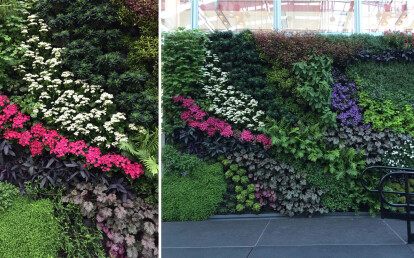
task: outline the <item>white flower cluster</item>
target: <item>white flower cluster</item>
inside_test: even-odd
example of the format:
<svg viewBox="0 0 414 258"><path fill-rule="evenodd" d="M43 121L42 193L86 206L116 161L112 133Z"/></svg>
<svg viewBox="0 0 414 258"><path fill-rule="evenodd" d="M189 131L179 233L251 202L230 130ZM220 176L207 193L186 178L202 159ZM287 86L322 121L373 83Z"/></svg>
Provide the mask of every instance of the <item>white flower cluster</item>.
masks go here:
<svg viewBox="0 0 414 258"><path fill-rule="evenodd" d="M400 167L405 168L409 167L413 168L414 166L414 143L412 137L408 137L404 142L402 145L394 146L393 146L391 151L387 151L385 152L386 160L386 165L396 167Z"/></svg>
<svg viewBox="0 0 414 258"><path fill-rule="evenodd" d="M25 51L24 56L27 62L23 65L19 65L16 69L25 75L23 79L28 85L28 91L36 97L38 102L33 111L39 117L43 117L47 122L52 124L60 130L69 132L78 139L90 139L95 145L108 147L118 145L119 143L128 141L127 136L117 130L117 125L120 125L126 121L125 114L121 113L112 114L107 110L112 104L113 95L106 93L99 85L90 85L84 81L75 79L73 74L69 71L60 72L62 67L62 53L64 49L58 48L53 48L49 42L43 41L41 32L47 32L49 29L46 23L35 15L28 16L28 26L22 28L22 34L26 36L26 40L20 44L19 49Z"/></svg>
<svg viewBox="0 0 414 258"><path fill-rule="evenodd" d="M208 99L212 101L212 105L208 111L215 113L218 116L223 117L227 122L253 130L264 126L263 119L264 121L264 112L258 109L258 102L249 95L248 95L236 90L233 86L228 86L228 75L219 68L220 59L216 55L211 53L211 51L206 51L206 64L203 68L205 78L205 82L203 88Z"/></svg>

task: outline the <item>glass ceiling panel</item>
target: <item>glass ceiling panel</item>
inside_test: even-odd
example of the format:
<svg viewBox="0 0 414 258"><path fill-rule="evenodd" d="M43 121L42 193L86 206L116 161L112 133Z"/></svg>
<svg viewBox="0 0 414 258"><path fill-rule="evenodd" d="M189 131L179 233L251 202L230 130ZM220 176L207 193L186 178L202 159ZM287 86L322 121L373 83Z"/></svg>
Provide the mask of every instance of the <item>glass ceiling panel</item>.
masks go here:
<svg viewBox="0 0 414 258"><path fill-rule="evenodd" d="M354 32L354 1L282 1L282 30L289 31L294 31L301 32L305 31L320 32Z"/></svg>
<svg viewBox="0 0 414 258"><path fill-rule="evenodd" d="M397 1L362 1L361 7L362 9L362 31L368 33L382 33L385 31L390 30L394 31L395 30L412 32L414 27L414 1Z"/></svg>
<svg viewBox="0 0 414 258"><path fill-rule="evenodd" d="M199 29L208 31L219 30L224 30L239 31L244 29L257 30L273 30L273 0L268 1L264 0L249 1L237 0L239 1L229 0L199 0Z"/></svg>
<svg viewBox="0 0 414 258"><path fill-rule="evenodd" d="M175 30L179 27L184 27L190 30L191 26L191 0L160 0L161 6L161 31Z"/></svg>

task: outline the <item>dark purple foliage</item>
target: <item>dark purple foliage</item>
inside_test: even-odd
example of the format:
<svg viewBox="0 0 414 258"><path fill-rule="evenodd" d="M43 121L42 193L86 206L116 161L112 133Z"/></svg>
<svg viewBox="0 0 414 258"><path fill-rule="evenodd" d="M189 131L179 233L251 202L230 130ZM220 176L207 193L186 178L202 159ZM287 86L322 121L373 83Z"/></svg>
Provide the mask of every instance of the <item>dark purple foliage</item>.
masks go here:
<svg viewBox="0 0 414 258"><path fill-rule="evenodd" d="M25 152L24 147L16 144L12 145L5 139L0 145L0 181L4 181L18 186L22 193L26 191L25 186L25 182L30 182L39 187L39 188L64 186L71 189L80 182L89 182L94 185L101 184L107 186L107 193L113 193L119 195L124 201L128 198L132 199L134 197L132 189L129 182L120 174L109 175L93 168L89 169L85 167L83 162L71 160L63 160L51 154L45 154L41 156L32 157L31 154Z"/></svg>

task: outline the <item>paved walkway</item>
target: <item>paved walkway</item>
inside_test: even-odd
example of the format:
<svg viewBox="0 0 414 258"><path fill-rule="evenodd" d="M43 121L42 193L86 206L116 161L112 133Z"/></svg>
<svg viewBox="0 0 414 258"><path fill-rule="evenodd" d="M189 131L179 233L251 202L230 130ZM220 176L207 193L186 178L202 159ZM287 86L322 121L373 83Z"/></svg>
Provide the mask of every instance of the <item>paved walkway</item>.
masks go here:
<svg viewBox="0 0 414 258"><path fill-rule="evenodd" d="M406 222L400 220L373 218L365 216L358 217L352 216L326 216L315 218L288 218L284 217L270 218L228 219L214 219L198 222L168 222L162 224L162 258L233 258L241 258L245 257L254 258L314 258L330 257L335 258L360 258L397 258L414 257L414 245L407 245Z"/></svg>

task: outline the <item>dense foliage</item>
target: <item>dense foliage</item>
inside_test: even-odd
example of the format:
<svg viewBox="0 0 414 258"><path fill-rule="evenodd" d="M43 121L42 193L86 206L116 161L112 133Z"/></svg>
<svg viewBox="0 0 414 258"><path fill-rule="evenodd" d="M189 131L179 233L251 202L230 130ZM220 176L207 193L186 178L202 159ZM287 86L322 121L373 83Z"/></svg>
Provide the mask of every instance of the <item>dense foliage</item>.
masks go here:
<svg viewBox="0 0 414 258"><path fill-rule="evenodd" d="M0 212L0 256L5 257L56 257L61 246L59 241L60 229L57 221L53 214L53 206L49 200L30 201L24 197L20 197L15 199L11 207L6 212Z"/></svg>
<svg viewBox="0 0 414 258"><path fill-rule="evenodd" d="M411 85L414 55L411 42L412 35L396 32L388 32L381 36L363 35L346 36L342 35L290 34L275 32L215 32L207 34L183 30L164 34L163 40L164 90L170 93L164 97L170 106L163 111L166 125L167 143L183 153L195 154L206 162L212 164L218 162L222 164L227 190L222 196L223 200L217 207L216 213L222 214L239 213L256 213L274 211L291 216L301 214L309 215L335 211L353 211L368 210L375 213L379 208L378 197L364 192L359 180L362 170L370 165L412 166L413 146L412 142L414 118L413 101ZM168 175L169 168L164 167L163 190L185 193L185 186L176 183L176 178ZM178 159L172 166L181 172L188 160ZM401 189L401 183L395 179L386 189ZM380 178L380 174L371 176L369 184L375 186ZM185 35L186 42L198 42L185 48L180 38ZM188 203L175 204L181 209L189 209ZM188 75L176 81L177 72ZM187 66L195 57L197 61L197 66ZM182 200L190 198L192 194L181 195ZM268 146L260 144L263 139L267 139Z"/></svg>
<svg viewBox="0 0 414 258"><path fill-rule="evenodd" d="M203 220L214 214L218 206L223 200L222 196L226 190L226 186L223 172L223 168L221 164L217 163L209 165L196 157L188 154L182 154L173 147L168 145L163 148L163 163L164 167L163 174L163 179L166 183L162 184L162 220L169 221Z"/></svg>
<svg viewBox="0 0 414 258"><path fill-rule="evenodd" d="M158 223L157 219L158 179L158 1L92 0L81 1L59 0L35 0L25 1L5 0L0 7L0 214L2 221L0 227L0 257L158 257ZM116 212L99 217L98 213L104 209Z"/></svg>

